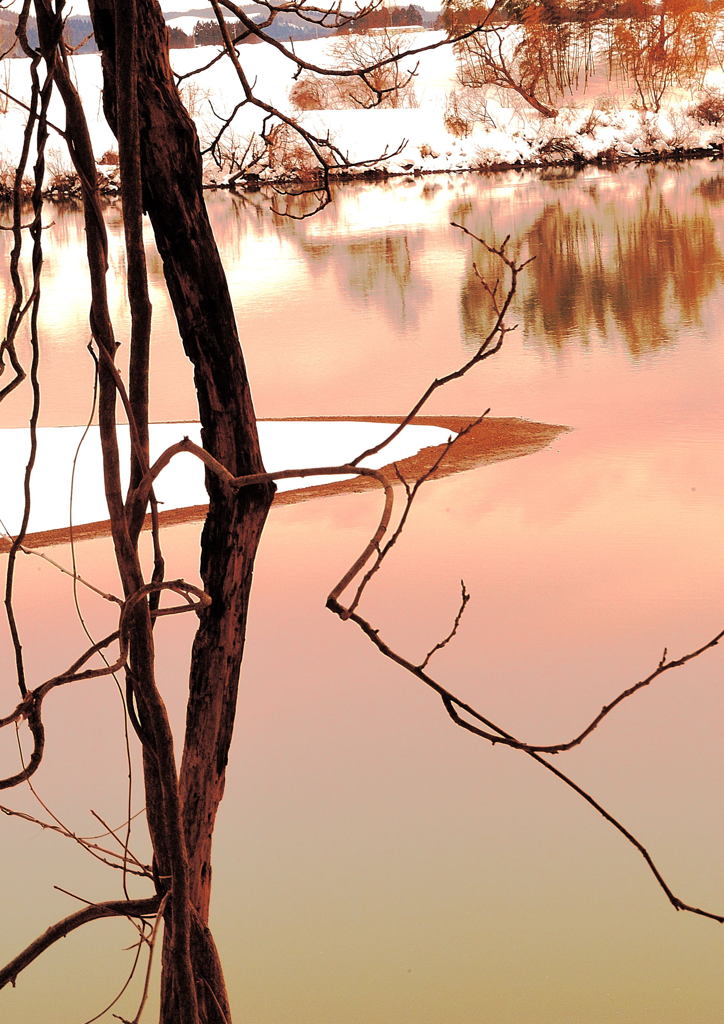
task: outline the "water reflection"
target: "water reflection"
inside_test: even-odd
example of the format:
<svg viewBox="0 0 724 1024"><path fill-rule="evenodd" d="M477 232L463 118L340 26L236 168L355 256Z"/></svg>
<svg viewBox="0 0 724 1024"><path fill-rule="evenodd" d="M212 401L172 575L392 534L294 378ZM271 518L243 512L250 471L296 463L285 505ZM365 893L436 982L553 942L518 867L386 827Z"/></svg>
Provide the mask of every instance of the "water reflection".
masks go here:
<svg viewBox="0 0 724 1024"><path fill-rule="evenodd" d="M652 670L665 643L677 655L712 635L720 625L722 476L721 218L716 204L724 179L705 163L569 177L517 174L346 188L319 218L297 224L270 215L261 197L212 196L210 205L228 270L260 414L400 413L431 378L459 362L473 334L489 326L469 262L490 273L494 264L448 222L457 219L485 237L543 250L521 283L520 315L527 345L511 336L497 359L439 399L435 412L511 414L575 426L541 454L440 480L424 489L385 579L370 597L372 615L406 651L422 655L448 627L462 577L474 597L456 641L438 654L440 674L511 729L550 740L574 730L616 690ZM380 513L376 495L357 495L277 509L271 514L256 571L240 717L217 839L215 919L237 1014L259 1024L376 1021L469 1023L484 1018L508 1024L718 1022L724 1013L719 935L710 924L673 913L628 848L530 762L502 749L480 748L444 724L437 705L325 612L324 597ZM721 906L721 711L720 660L712 654L622 709L589 746L565 763L650 844L683 896ZM125 781L119 704L113 690L94 685L72 689L50 708L48 762L37 780L45 799L84 834L95 827L88 807L121 821ZM48 240L43 366L46 422L83 423L92 368L83 376L88 294L80 272L85 236L76 212L59 207ZM117 984L117 949L133 940L110 924L57 947L8 998L11 1021L88 1020ZM33 879L34 900L20 884L4 903L3 958L69 911L55 884L94 900L108 897L107 877L47 845L53 838L10 828L4 852ZM69 600L68 579L38 561L24 561L17 599L32 678L45 678L75 657L84 637ZM153 267L155 416L184 419L194 401L155 258ZM188 621L167 618L158 635L159 671L175 725L182 730ZM185 525L165 532L165 551L175 572L195 581L199 528ZM110 553L95 539L77 545L79 572L110 592L114 587ZM118 211L110 208L112 305L122 327L125 305ZM108 606L84 594L84 616L98 636L113 629ZM652 323L660 324L656 351L647 348ZM80 987L75 967L80 961L92 965Z"/></svg>
<svg viewBox="0 0 724 1024"><path fill-rule="evenodd" d="M315 209L315 196L288 196L284 207L292 216L270 215L267 196L259 192L247 198L235 197L235 220L239 227L246 211L256 225L293 244L315 275L330 270L349 301L364 308L371 306L379 308L393 326L404 329L417 325L430 287L416 272L415 264L426 247L427 240L415 225L400 224L389 227L363 220L351 231L340 215L341 204L332 205L318 223L295 219L308 215ZM430 197L441 186L432 184L423 192Z"/></svg>
<svg viewBox="0 0 724 1024"><path fill-rule="evenodd" d="M600 222L578 211L572 214L559 205L547 207L525 240L531 250L546 255L533 264L524 303L526 330L543 334L551 344L560 345L571 339L589 341L595 326L600 336L605 335L610 318L634 357L673 341L681 322L700 323L703 302L722 280L722 258L710 218L701 214L681 214L669 209L661 195L647 197L636 217L620 219L605 232Z"/></svg>
<svg viewBox="0 0 724 1024"><path fill-rule="evenodd" d="M709 203L718 204L724 200L724 176L718 175L701 182L696 188L695 192Z"/></svg>
<svg viewBox="0 0 724 1024"><path fill-rule="evenodd" d="M231 980L235 1014L258 1024L379 1022L467 1024L481 1019L509 1024L676 1024L722 1020L721 935L712 925L673 912L630 850L578 801L556 786L526 758L468 741L444 722L437 702L410 685L371 646L356 642L323 607L329 579L356 554L362 533L379 512L374 494L275 509L270 516L256 572L242 702L216 844L214 923ZM456 606L460 574L474 596L459 635L434 668L492 716L527 735L551 739L572 731L617 688L653 668L665 641L677 654L717 629L722 570L720 465L695 438L673 453L667 438L642 446L630 435L598 445L574 430L555 449L438 482L423 492L389 571L372 599L374 616L406 651L422 653ZM642 834L683 893L720 907L723 819L718 812L722 768L720 658L708 657L612 716L600 738L562 762ZM123 807L125 778L118 699L109 687L69 688L49 709L50 760L37 777L40 791L57 813L90 832L92 807L113 813ZM7 996L8 1022L79 1021L96 1013L124 967L117 950L131 942L127 932L103 928L61 945ZM54 884L99 900L109 895L108 876L89 868L75 846L58 848L16 823L5 830L5 851L53 906L16 885L4 903L3 957L69 910ZM74 657L83 638L63 578L46 562L20 584L19 605L34 677L43 678ZM160 668L174 724L183 729L183 688L190 622L178 615L165 620L156 637ZM163 531L168 565L195 581L199 528L187 525ZM95 540L78 544L80 571L111 591L114 579L109 549ZM112 629L112 612L86 599L98 634ZM94 967L79 987L78 958ZM66 565L71 557L65 547L52 553Z"/></svg>
<svg viewBox="0 0 724 1024"><path fill-rule="evenodd" d="M559 350L574 345L622 341L632 356L639 357L676 341L683 328L701 327L705 303L721 284L723 272L722 253L710 211L700 198L711 196L721 179L711 179L694 189L682 188L673 200L656 169L647 168L635 203L620 199L616 191L595 184L548 199L532 225L512 234L511 245L519 253L536 257L522 278L517 308L527 337ZM461 288L460 309L466 339L475 344L489 319L484 293L471 266L465 273ZM493 281L498 273L494 259L480 246L473 247L474 258L481 273ZM477 212L467 211L462 216L466 226L479 224Z"/></svg>
<svg viewBox="0 0 724 1024"><path fill-rule="evenodd" d="M416 324L422 312L428 287L414 274L413 263L423 247L422 239L413 234L387 232L377 237L347 241L340 245L330 241L304 240L301 244L301 252L311 263L320 267L333 265L336 276L352 302L365 306L373 304L382 309L392 324L403 328Z"/></svg>
<svg viewBox="0 0 724 1024"><path fill-rule="evenodd" d="M210 195L208 204L228 274L260 416L397 414L405 411L433 377L458 365L489 330L490 312L472 264L493 280L500 274L496 260L450 224L454 220L493 243L509 235L511 251L537 256L520 281L515 315L522 326L484 378L493 383L501 414L575 424L595 406L588 363L594 351L613 354L617 393L625 390L630 369L665 351L719 338L718 306L722 277L722 177L704 163L543 174L516 171L494 175L454 175L338 187L334 202L316 217L296 221L271 212L272 195ZM94 368L87 354L89 289L83 271L85 240L80 211L68 204L47 210L52 225L45 239L47 270L41 307L45 425L84 423L88 411L87 385ZM154 312L152 417L158 420L193 418L195 410L192 377L166 296L161 264L147 229L147 244ZM128 332L120 209L114 204L105 209L109 232L110 299L124 358ZM456 409L444 403L432 411L474 413L491 403L476 379L460 384ZM26 412L16 401L0 409L0 425L20 425ZM0 314L11 304L9 280L0 278ZM0 259L12 244L9 232L0 232ZM295 214L313 200L296 198ZM566 357L549 366L551 352Z"/></svg>
<svg viewBox="0 0 724 1024"><path fill-rule="evenodd" d="M724 180L703 166L620 168L586 178L572 168L549 168L535 176L511 171L507 189L486 176L451 187L450 180L375 185L376 192L390 195L414 192L419 202L434 205L441 215L429 228L417 210L411 221L387 209L395 224L384 232L374 214L351 219L348 208L358 206L340 189L336 201L310 229L307 222L274 216L272 229L294 245L309 264L322 269L332 266L339 284L351 301L375 304L400 329L416 323L421 304L433 286L420 269L432 245L431 233L446 230L445 220L458 222L492 243L509 234L513 251L537 257L522 280L517 308L527 339L557 348L621 341L635 358L671 344L683 329L702 325L704 306L722 280L722 253L710 206L724 196ZM476 345L489 329L490 313L472 261L482 275L494 281L499 275L499 262L480 246L475 246L459 278L459 313L464 343ZM289 209L298 217L312 209L312 197L290 198ZM248 202L259 225L270 220L263 208L266 198L260 195Z"/></svg>

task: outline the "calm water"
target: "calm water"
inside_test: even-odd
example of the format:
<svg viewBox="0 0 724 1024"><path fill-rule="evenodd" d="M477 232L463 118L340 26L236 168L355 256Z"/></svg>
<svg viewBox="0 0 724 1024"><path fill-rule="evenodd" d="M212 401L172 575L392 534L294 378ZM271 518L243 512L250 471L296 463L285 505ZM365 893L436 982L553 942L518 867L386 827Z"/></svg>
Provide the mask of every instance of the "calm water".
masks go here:
<svg viewBox="0 0 724 1024"><path fill-rule="evenodd" d="M665 646L675 656L722 628L722 308L724 178L720 163L541 176L510 174L345 188L320 217L297 223L269 214L261 197L211 197L210 204L228 269L260 416L401 414L429 379L466 359L486 322L471 264L490 271L485 255L449 221L537 257L521 281L514 333L497 359L435 401L433 412L526 417L573 427L545 451L431 484L388 571L368 596L368 615L407 653L423 653L450 628L462 576L473 596L459 637L438 659L437 673L502 725L529 739L551 743L581 727L609 697L653 669ZM608 1024L714 1024L724 1016L721 928L672 911L635 852L582 804L526 759L456 732L433 699L373 654L362 638L323 609L326 591L359 549L379 504L367 494L277 509L270 518L257 566L243 697L217 845L215 920L239 1020L263 1024ZM629 702L584 748L559 760L641 837L681 898L722 911L722 658L716 651ZM58 695L39 792L82 833L98 830L89 808L118 823L123 817L123 765L118 696L103 683ZM93 1016L121 984L131 933L119 924L103 923L65 943L1 999L8 1024L74 1024ZM81 423L88 405L82 224L73 211L58 209L48 239L44 350L45 423ZM8 821L2 828L6 865L23 866L4 887L3 956L74 907L53 883L93 900L117 895L118 884L54 837ZM65 578L35 559L24 566L17 598L30 669L38 680L68 663L83 644ZM156 313L154 419L186 419L192 415L190 380L161 292L160 267L152 259ZM178 722L185 688L187 625L170 619L159 635L163 687ZM193 579L198 527L168 529L165 552L174 572ZM102 540L79 546L81 572L113 588L112 566ZM110 628L106 608L82 599L92 630ZM113 268L121 270L119 214L109 211ZM2 410L2 426L21 422L18 403ZM123 284L114 283L114 305L123 318Z"/></svg>

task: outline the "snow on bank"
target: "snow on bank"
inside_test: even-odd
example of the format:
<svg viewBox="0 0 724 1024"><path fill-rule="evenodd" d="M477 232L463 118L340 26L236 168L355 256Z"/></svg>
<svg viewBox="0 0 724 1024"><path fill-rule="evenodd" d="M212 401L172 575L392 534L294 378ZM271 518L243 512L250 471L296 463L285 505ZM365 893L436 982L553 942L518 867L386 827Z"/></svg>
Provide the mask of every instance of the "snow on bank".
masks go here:
<svg viewBox="0 0 724 1024"><path fill-rule="evenodd" d="M332 466L343 464L388 437L395 424L349 421L259 421L259 429L263 458L268 472L311 466ZM79 427L51 427L38 430L38 450L32 479L29 533L58 529L69 525L73 460L85 428ZM109 519L102 484L101 455L98 428L94 426L83 441L77 461L73 491L72 522L77 525ZM29 450L29 437L26 429L0 429L0 456L5 484L0 500L1 533L17 534L22 518L22 481ZM156 492L162 512L207 503L202 463L188 452L177 455L158 478ZM450 429L410 423L384 450L361 464L375 468L410 457L425 448L445 444L451 436ZM151 425L151 459L157 458L163 450L186 436L200 444L199 423L171 423ZM351 478L347 476L320 476L279 481L279 491L314 486ZM122 464L128 461L130 435L126 426L117 427Z"/></svg>
<svg viewBox="0 0 724 1024"><path fill-rule="evenodd" d="M626 159L719 147L724 143L724 126L701 126L688 112L695 97L685 90L672 90L658 115L635 109L632 91L601 74L565 104L556 119L543 119L510 90L488 90L486 100L489 123L476 123L467 137L456 138L444 123L448 97L456 87L455 60L451 47L447 46L407 59L408 68L418 66L412 106L398 109L361 109L312 111L298 115L302 123L323 137L329 132L335 144L353 160L365 160L388 153L378 166L390 173L445 171L512 165ZM181 92L204 140L212 139L220 125L210 106L221 116L229 115L239 98L239 84L230 62L221 61L203 75L184 81ZM243 66L259 97L287 113L295 113L289 102L294 66L280 51L266 44L241 47ZM97 54L72 58L74 73L87 110L96 156L116 148L116 142L102 116L100 62ZM20 150L24 111L13 104L0 119L0 165L13 165ZM247 105L235 116L229 138L239 153L261 125L263 113ZM334 66L329 52L335 41L331 38L294 43L296 54L312 64ZM204 65L218 51L213 47L171 51L174 68L181 74ZM8 76L9 92L27 100L28 60L4 61L1 73ZM440 40L443 33L411 33L405 44L419 47ZM51 145L50 168L69 167L67 156L62 155L62 139ZM207 172L208 179L223 185L229 176L209 161ZM705 84L721 88L724 76L720 69L711 69ZM51 106L50 117L62 128L63 115L57 100ZM272 171L263 171L262 179L273 177ZM402 143L402 152L390 157Z"/></svg>

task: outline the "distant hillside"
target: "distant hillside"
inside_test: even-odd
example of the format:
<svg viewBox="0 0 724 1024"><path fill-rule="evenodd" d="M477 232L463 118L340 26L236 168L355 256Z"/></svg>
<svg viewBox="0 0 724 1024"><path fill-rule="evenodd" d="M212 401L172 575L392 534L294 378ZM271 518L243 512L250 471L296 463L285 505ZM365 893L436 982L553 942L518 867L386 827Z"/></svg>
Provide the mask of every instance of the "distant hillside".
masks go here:
<svg viewBox="0 0 724 1024"><path fill-rule="evenodd" d="M273 38L283 40L299 40L322 37L333 33L335 29L327 27L322 23L315 25L293 13L284 13L277 16L273 24L264 30ZM200 21L216 21L212 7L201 7L190 11L166 12L165 17L168 23L177 18L183 18L186 25L190 19L195 18ZM268 15L268 8L254 3L242 5L244 12L255 21L263 21ZM439 11L429 11L414 5L419 13L420 24L430 28L439 17ZM398 7L392 7L393 19ZM404 5L398 5L401 11Z"/></svg>
<svg viewBox="0 0 724 1024"><path fill-rule="evenodd" d="M265 30L272 38L283 40L301 40L319 38L331 34L334 30L323 25L312 24L293 13L279 14L271 26ZM79 53L98 52L92 33L92 23L88 16L70 15L66 21L66 37L70 45ZM205 22L215 22L214 10L209 6L201 6L192 10L164 12L167 23L183 17L185 26L193 25L194 21ZM0 40L8 35L16 23L17 15L0 8ZM244 4L244 10L254 21L263 21L268 15L268 9L258 4ZM415 5L424 26L429 27L435 22L438 12L425 10ZM172 46L184 45L184 40L192 38L187 27L183 36L177 28L173 31ZM31 18L28 24L28 38L31 46L36 46L38 41L35 19ZM203 42L210 41L204 38Z"/></svg>

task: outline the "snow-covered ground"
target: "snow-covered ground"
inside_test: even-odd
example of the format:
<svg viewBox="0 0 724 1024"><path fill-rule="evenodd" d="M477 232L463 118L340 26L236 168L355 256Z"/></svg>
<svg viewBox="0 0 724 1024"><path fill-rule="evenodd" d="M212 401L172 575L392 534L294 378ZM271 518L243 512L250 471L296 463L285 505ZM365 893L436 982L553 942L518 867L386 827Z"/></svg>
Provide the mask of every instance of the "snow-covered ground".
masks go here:
<svg viewBox="0 0 724 1024"><path fill-rule="evenodd" d="M29 533L60 529L72 522L77 525L108 520L108 514L102 484L101 457L98 427L91 428L84 440L82 427L49 427L38 430L38 451L32 479ZM394 428L394 423L343 421L259 421L259 432L264 462L268 472L312 466L329 467L343 464L386 438ZM28 429L0 429L0 456L5 482L12 481L0 494L0 534L16 534L22 521L22 482L29 451ZM177 455L159 476L155 490L163 512L207 503L202 462L188 452ZM411 423L382 451L361 464L375 468L410 457L424 448L445 444L452 436L449 429ZM199 423L152 424L151 429L151 459L186 436L200 444ZM281 480L278 490L310 487L351 478L347 476L322 476ZM129 463L129 435L127 426L117 427L123 466ZM74 477L72 463L78 451Z"/></svg>
<svg viewBox="0 0 724 1024"><path fill-rule="evenodd" d="M329 133L337 146L354 161L392 153L404 144L400 153L383 159L379 165L391 173L456 170L522 163L532 165L571 160L613 159L722 145L724 126L702 126L687 113L695 97L687 90L671 90L658 114L636 110L632 90L613 85L602 73L563 105L556 119L542 118L511 90L488 90L486 101L489 124L477 123L467 137L456 138L445 125L446 104L456 85L455 57L449 45L407 59L408 67L418 66L414 86L414 105L397 109L355 109L294 112L289 100L294 65L276 47L262 44L243 46L240 51L244 69L259 98L299 117L304 125L322 137ZM211 139L219 127L216 115L227 116L242 95L234 68L225 59L201 76L188 79L182 85L183 96L198 125L202 141ZM85 100L96 154L115 149L116 143L102 116L100 63L97 55L80 55L71 59L80 91ZM7 112L0 115L0 165L12 165L19 151L24 110L9 102ZM228 141L239 153L262 124L263 112L246 105L235 115ZM19 99L28 98L28 61L19 59L1 63L0 78ZM330 54L333 38L294 43L296 54L313 65L335 66ZM216 51L215 47L171 51L173 65L181 75L207 63ZM407 33L404 44L419 47L441 40L442 32ZM62 139L51 145L50 169L69 169L67 156L62 155ZM722 87L724 72L712 68L705 79L708 86ZM227 174L209 162L207 177L223 184ZM51 106L51 118L62 128L63 113L57 101Z"/></svg>

